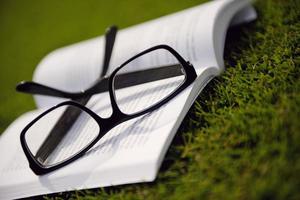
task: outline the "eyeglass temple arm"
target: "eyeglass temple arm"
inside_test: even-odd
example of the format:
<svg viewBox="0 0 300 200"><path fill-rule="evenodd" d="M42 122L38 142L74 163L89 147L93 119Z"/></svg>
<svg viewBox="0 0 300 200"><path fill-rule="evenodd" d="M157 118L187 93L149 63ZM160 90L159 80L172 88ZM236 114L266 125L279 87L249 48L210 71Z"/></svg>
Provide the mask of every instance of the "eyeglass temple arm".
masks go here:
<svg viewBox="0 0 300 200"><path fill-rule="evenodd" d="M117 30L118 30L116 26L112 26L108 28L105 35L105 55L104 55L102 72L100 76L100 78L105 76L107 72L109 65L110 60L112 53L112 52L114 45L117 32Z"/></svg>
<svg viewBox="0 0 300 200"><path fill-rule="evenodd" d="M74 93L64 91L34 82L30 81L22 81L16 86L16 90L19 92L34 94L44 95L57 97L68 98L74 99L83 97L84 93L82 92L72 92ZM100 79L106 75L108 68L113 48L118 28L115 26L111 26L106 30L105 37L105 51L103 62L103 66L101 74L99 77Z"/></svg>
<svg viewBox="0 0 300 200"><path fill-rule="evenodd" d="M83 93L84 92L73 92L75 93L68 92L54 88L44 85L35 82L29 81L22 81L16 86L16 90L19 92L31 94L36 94L43 95L52 96L56 97L69 98L73 99L82 97Z"/></svg>
<svg viewBox="0 0 300 200"><path fill-rule="evenodd" d="M90 88L85 91L77 92L73 92L73 93L60 90L47 86L37 83L28 81L24 81L18 84L16 88L17 91L25 93L34 94L53 96L58 97L75 99L83 97L87 95L91 95L103 92L108 91L108 78L107 77L100 79ZM117 75L118 83L115 87L117 89L128 87L144 83L173 77L178 76L182 74L181 70L173 65L159 67L155 68L132 72L124 74Z"/></svg>

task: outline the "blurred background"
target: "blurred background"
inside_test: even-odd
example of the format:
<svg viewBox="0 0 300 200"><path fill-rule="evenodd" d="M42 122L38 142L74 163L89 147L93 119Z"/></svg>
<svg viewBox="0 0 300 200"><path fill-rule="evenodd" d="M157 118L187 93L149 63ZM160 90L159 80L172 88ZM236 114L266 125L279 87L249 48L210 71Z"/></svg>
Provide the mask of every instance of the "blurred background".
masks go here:
<svg viewBox="0 0 300 200"><path fill-rule="evenodd" d="M23 80L32 80L33 71L41 59L50 52L57 48L97 36L102 35L107 27L111 25L117 25L120 29L152 19L205 2L204 0L174 0L170 1L148 0L128 0L124 1L120 0L113 0L109 1L99 0L89 0L85 1L79 0L42 0L19 1L15 0L1 0L0 3L0 101L0 133L2 133L11 122L21 114L35 108L33 98L29 95L19 94L14 90L17 83Z"/></svg>

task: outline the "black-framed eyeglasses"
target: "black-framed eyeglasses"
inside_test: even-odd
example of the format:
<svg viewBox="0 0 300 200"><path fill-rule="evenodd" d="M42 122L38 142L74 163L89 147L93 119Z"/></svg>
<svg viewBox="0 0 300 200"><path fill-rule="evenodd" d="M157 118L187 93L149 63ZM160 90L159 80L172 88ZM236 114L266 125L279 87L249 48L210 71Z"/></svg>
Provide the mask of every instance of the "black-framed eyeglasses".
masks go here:
<svg viewBox="0 0 300 200"><path fill-rule="evenodd" d="M102 74L93 86L83 92L75 93L66 92L36 83L30 82L22 82L17 87L18 91L29 93L71 98L71 101L66 101L55 106L42 113L27 125L22 131L20 137L22 148L29 162L30 167L35 174L39 175L47 173L60 168L78 159L94 146L103 136L113 128L121 123L138 117L155 110L164 105L186 88L195 80L197 76L194 68L190 63L186 61L172 48L166 45L160 45L152 47L134 56L122 64L112 72L109 77L104 76L106 72L109 63L117 29L113 27L106 33L106 43ZM112 110L111 116L107 118L101 117L84 105L88 102L92 95L108 91Z"/></svg>

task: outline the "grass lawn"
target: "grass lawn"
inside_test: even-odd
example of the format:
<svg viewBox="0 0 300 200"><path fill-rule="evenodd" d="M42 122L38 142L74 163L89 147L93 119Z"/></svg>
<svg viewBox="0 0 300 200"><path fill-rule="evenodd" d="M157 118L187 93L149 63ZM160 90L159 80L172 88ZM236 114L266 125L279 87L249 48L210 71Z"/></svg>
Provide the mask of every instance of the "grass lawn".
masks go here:
<svg viewBox="0 0 300 200"><path fill-rule="evenodd" d="M211 82L189 111L168 152L155 182L81 191L52 195L44 198L105 199L300 199L300 81L299 77L300 49L300 0L258 0L254 4L258 12L258 21L230 30L225 51L226 70L224 74ZM16 93L13 88L20 80L31 80L34 68L47 53L59 47L103 34L104 29L111 24L116 24L122 28L205 2L200 0L172 1L147 0L109 1L82 1L76 0L56 1L44 1L32 0L28 1L2 0L0 4L0 90L0 134L19 115L34 108L32 96Z"/></svg>

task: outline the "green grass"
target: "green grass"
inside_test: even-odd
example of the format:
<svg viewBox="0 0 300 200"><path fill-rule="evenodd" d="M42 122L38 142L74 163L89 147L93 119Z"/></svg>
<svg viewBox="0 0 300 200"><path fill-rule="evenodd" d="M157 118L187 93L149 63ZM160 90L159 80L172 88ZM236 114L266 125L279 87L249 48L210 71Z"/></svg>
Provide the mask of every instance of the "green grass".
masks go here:
<svg viewBox="0 0 300 200"><path fill-rule="evenodd" d="M262 0L254 2L259 16L257 21L232 30L229 35L225 52L226 70L222 76L212 81L199 97L187 115L168 152L155 182L80 191L49 196L48 198L101 199L300 199L300 122L300 82L299 78L300 48L300 3L296 0ZM161 1L132 1L112 2L89 1L89 5L81 1L63 1L37 1L31 4L27 2L0 1L0 63L1 69L0 78L0 128L1 132L21 113L34 108L32 98L26 95L16 94L13 89L16 82L25 79L30 79L35 66L44 55L57 47L102 34L105 27L113 23L123 27L134 24L191 6L204 1L177 1L171 4Z"/></svg>

